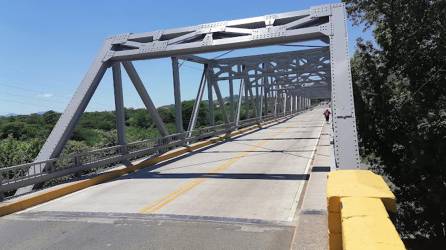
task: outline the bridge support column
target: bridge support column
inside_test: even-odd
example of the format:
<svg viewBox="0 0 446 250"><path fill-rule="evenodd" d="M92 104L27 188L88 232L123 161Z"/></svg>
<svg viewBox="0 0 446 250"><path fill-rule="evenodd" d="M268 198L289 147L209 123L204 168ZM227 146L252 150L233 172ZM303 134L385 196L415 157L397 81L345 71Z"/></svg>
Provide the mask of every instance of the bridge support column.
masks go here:
<svg viewBox="0 0 446 250"><path fill-rule="evenodd" d="M178 60L175 56L171 58L172 62L173 80L174 91L175 109L175 117L176 129L177 133L182 133L184 130L183 125L182 112L181 93L180 84L179 69Z"/></svg>

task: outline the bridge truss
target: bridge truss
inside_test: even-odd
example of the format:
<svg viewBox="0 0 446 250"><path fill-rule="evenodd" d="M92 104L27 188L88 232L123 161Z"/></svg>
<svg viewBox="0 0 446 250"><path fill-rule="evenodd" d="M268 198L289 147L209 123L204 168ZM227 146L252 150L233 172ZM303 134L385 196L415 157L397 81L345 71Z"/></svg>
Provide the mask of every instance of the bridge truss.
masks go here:
<svg viewBox="0 0 446 250"><path fill-rule="evenodd" d="M122 66L133 84L162 136L170 136L132 62L138 60L172 57L172 61L177 133L184 132L181 103L179 60L186 60L202 64L204 68L187 132L191 133L195 126L200 102L207 86L210 112L210 123L214 125L213 114L213 102L214 92L220 107L225 105L220 89L222 85L229 88L230 111L228 115L222 108L225 124L240 123L240 105L244 96L246 103L252 103L256 119L261 120L264 115L301 109L310 105L311 99L330 98L333 117L335 164L340 168L359 168L359 159L348 45L345 8L344 4L332 4L313 7L305 10L227 21L217 22L187 27L135 34L127 33L111 37L106 40L68 105L49 136L35 160L41 162L58 157L97 88L107 69L111 68L113 75L118 144L126 146L121 71ZM319 39L329 45L321 48L252 56L216 59L207 59L193 54L284 44ZM234 81L240 81L239 91L238 95L234 94ZM35 174L41 170L29 169L29 174Z"/></svg>

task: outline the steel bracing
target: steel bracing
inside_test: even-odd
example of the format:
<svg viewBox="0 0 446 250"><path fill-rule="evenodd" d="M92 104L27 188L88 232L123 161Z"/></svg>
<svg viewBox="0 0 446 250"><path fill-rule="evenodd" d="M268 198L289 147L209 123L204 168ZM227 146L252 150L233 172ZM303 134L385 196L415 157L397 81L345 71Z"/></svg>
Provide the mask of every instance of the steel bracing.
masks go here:
<svg viewBox="0 0 446 250"><path fill-rule="evenodd" d="M144 87L143 80L133 66L132 61L171 57L172 61L174 94L176 113L176 129L179 134L187 128L186 135L191 136L196 124L200 103L206 89L208 93L210 125L214 124L214 108L221 108L226 127L237 128L240 122L240 111L242 103L252 108L251 116L260 121L263 116L301 110L311 105L311 99L331 99L336 165L340 168L358 168L359 160L349 56L348 54L345 6L341 4L330 4L310 8L306 10L275 14L243 19L210 23L187 27L143 33L127 33L111 37L106 40L68 105L35 160L41 162L58 157L90 100L107 69L111 68L113 73L118 139L119 145L125 145L124 108L121 81L121 65L128 75L162 136L170 136L152 101L149 90ZM179 60L188 60L205 65L188 127L183 129L183 121L181 103ZM328 45L313 49L232 58L208 59L194 55L201 53L299 42L319 39ZM229 89L229 110L224 108L226 104L221 88ZM45 170L44 166L39 168L30 168L27 174L32 175ZM28 192L33 186L29 186L18 191Z"/></svg>

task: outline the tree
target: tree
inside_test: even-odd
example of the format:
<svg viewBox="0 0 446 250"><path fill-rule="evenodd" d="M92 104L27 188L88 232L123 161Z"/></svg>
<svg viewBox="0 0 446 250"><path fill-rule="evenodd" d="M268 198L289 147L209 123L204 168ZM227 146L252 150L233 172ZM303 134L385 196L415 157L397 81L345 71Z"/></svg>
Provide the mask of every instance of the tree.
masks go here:
<svg viewBox="0 0 446 250"><path fill-rule="evenodd" d="M15 140L11 135L5 139L0 140L0 168L31 162L37 155L41 146L43 145L42 141L35 139L28 141L21 141Z"/></svg>
<svg viewBox="0 0 446 250"><path fill-rule="evenodd" d="M364 24L367 29L373 29L376 45L370 42L358 41L358 48L352 60L352 73L354 85L355 101L362 154L370 158L374 170L384 175L392 182L398 202L397 226L408 248L419 249L439 249L446 245L446 153L446 87L446 0L345 0L349 14L355 24Z"/></svg>

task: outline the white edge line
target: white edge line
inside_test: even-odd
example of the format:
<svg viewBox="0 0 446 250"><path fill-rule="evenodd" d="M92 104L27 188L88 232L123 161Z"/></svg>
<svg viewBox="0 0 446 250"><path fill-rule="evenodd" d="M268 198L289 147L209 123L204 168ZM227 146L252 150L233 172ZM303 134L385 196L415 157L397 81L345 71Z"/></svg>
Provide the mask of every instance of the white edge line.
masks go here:
<svg viewBox="0 0 446 250"><path fill-rule="evenodd" d="M294 202L292 207L290 211L290 214L287 221L292 221L294 218L298 205L302 191L303 187L305 183L304 182L299 184L299 187L294 198ZM322 131L324 127L324 123L323 122L319 133L319 137L317 142L312 152L310 159L309 159L305 169L304 174L308 174L309 173L309 169L313 160L315 153L319 144L320 139Z"/></svg>

